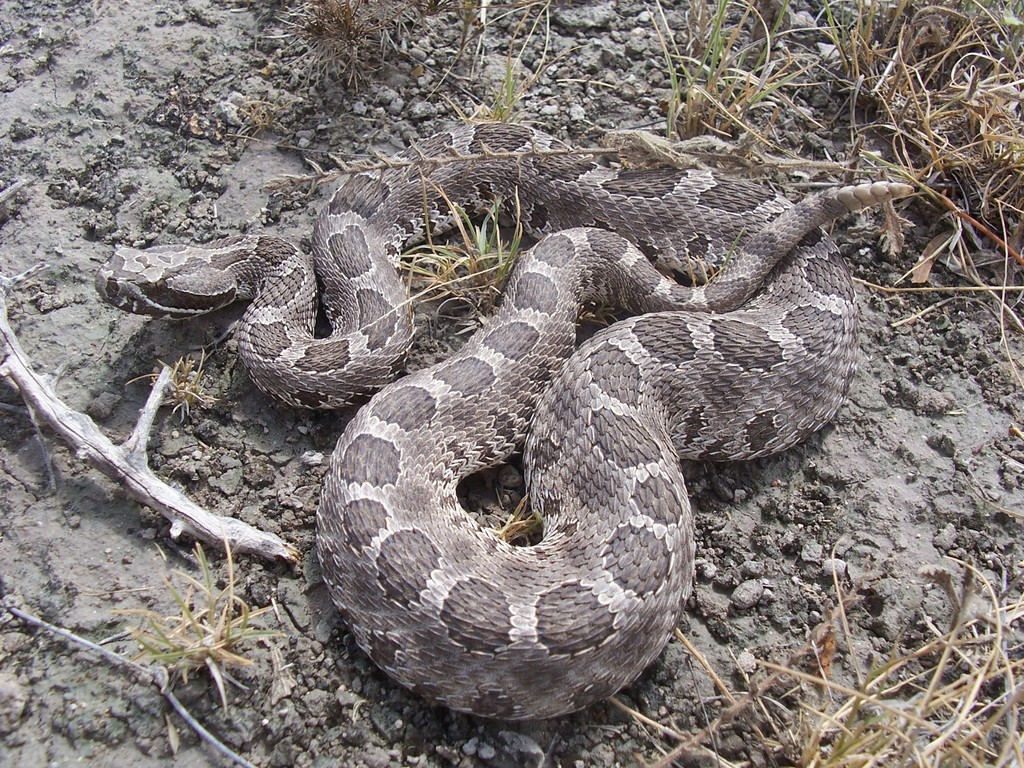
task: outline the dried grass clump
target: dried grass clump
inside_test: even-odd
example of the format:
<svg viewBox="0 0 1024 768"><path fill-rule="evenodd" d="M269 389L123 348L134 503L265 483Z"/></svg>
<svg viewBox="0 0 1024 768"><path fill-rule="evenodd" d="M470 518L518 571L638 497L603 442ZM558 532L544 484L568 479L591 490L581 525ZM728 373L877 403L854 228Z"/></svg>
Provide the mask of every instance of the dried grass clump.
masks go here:
<svg viewBox="0 0 1024 768"><path fill-rule="evenodd" d="M442 228L454 236L437 241L432 233L425 242L412 248L404 254L401 266L417 290L416 298L436 301L442 306L450 302L468 307L470 328L474 330L481 318L492 312L521 249L523 232L518 201L495 200L482 216L474 216L445 197L450 210L451 225ZM512 225L504 226L506 219Z"/></svg>
<svg viewBox="0 0 1024 768"><path fill-rule="evenodd" d="M824 689L839 705L831 710L817 710L805 704L802 724L803 749L798 764L807 768L867 768L871 766L966 766L998 768L1024 764L1021 710L1024 694L1024 597L1008 595L968 566L957 593L949 573L943 569L930 569L923 574L943 585L954 604L955 616L949 628L943 631L925 619L933 638L914 649L894 656L862 676L860 684L852 689L815 675L786 670L797 681Z"/></svg>
<svg viewBox="0 0 1024 768"><path fill-rule="evenodd" d="M426 18L451 9L460 10L464 23L464 35L472 19L474 3L469 0L301 0L283 17L290 37L301 47L300 61L314 77L339 77L354 85L377 67L389 53L400 49L400 40L408 38L412 26Z"/></svg>
<svg viewBox="0 0 1024 768"><path fill-rule="evenodd" d="M764 144L771 144L767 135L782 115L797 109L787 92L799 85L798 80L810 69L810 63L800 64L794 54L776 43L783 32L781 7L755 0L716 0L711 5L699 2L690 4L686 13L687 25L678 38L669 27L661 2L656 3L655 31L658 36L671 88L666 108L668 136L685 139L709 135L724 137L752 136Z"/></svg>
<svg viewBox="0 0 1024 768"><path fill-rule="evenodd" d="M250 666L255 662L238 648L253 641L277 637L280 633L255 627L253 621L269 611L270 607L254 610L237 594L233 561L228 548L226 583L222 586L209 564L201 545L196 544L195 555L202 577L198 579L181 572L176 573L186 584L184 592L168 579L166 588L180 612L175 615L166 615L147 609L117 610L117 614L134 616L143 620L144 626L129 629L131 636L142 649L134 661L149 660L166 666L180 674L187 684L189 673L204 668L214 682L224 708L228 707L225 680L231 680L226 670L232 667Z"/></svg>
<svg viewBox="0 0 1024 768"><path fill-rule="evenodd" d="M866 667L856 653L855 600L843 594L831 618L813 630L806 644L783 665L751 658L736 663L747 684L747 692L734 692L693 645L677 632L677 636L719 689L722 707L717 717L697 733L684 735L630 711L639 721L682 743L647 768L669 768L696 757L704 761L694 764L731 765L717 751L726 731L738 724L754 739L749 746L774 764L814 768L1009 768L1024 765L1024 615L1023 574L1006 573L997 585L971 565L960 563L963 575L958 584L946 568L928 567L921 570L922 577L940 586L951 601L952 618L944 629L926 615L921 622L926 638L910 645L898 640L887 658ZM855 681L848 684L837 681L836 659L844 655Z"/></svg>
<svg viewBox="0 0 1024 768"><path fill-rule="evenodd" d="M854 94L856 107L866 108L875 118L867 125L852 125L854 135L879 135L887 140L896 163L941 205L1024 265L1020 255L1024 216L1024 23L1012 13L1010 4L978 0L939 0L929 3L912 0L829 0L825 7L826 23L840 63Z"/></svg>

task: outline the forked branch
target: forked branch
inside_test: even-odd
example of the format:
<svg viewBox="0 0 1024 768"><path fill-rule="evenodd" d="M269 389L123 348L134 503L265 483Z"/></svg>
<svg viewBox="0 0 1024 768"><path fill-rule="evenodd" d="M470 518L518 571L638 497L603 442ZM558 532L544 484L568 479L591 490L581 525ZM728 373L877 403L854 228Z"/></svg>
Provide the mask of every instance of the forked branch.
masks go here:
<svg viewBox="0 0 1024 768"><path fill-rule="evenodd" d="M160 479L149 467L146 451L152 423L170 379L170 369L165 366L155 383L132 434L123 444L116 445L103 434L90 417L71 408L59 399L49 384L33 370L9 323L7 309L7 297L14 285L26 275L10 278L0 275L0 376L8 381L20 394L33 418L45 423L75 450L142 503L150 507L171 521L171 537L176 539L184 534L215 547L228 546L234 553L251 553L267 559L297 563L300 552L274 534L262 531L237 519L216 515L200 507L183 494Z"/></svg>

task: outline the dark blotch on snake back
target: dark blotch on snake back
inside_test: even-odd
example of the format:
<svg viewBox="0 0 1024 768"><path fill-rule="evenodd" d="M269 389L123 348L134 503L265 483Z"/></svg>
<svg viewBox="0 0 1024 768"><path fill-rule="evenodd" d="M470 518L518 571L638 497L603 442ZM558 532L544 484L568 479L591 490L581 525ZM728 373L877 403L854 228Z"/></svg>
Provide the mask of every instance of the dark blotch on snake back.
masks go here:
<svg viewBox="0 0 1024 768"><path fill-rule="evenodd" d="M697 357L698 350L691 336L691 332L683 318L655 314L639 317L632 327L632 331L638 343L648 349L654 358L664 365L680 368L693 364Z"/></svg>
<svg viewBox="0 0 1024 768"><path fill-rule="evenodd" d="M664 537L660 539L649 528L637 528L627 522L616 529L601 548L601 555L607 568L613 572L624 572L630 574L629 585L641 598L654 595L667 579L672 562L671 554L666 547Z"/></svg>
<svg viewBox="0 0 1024 768"><path fill-rule="evenodd" d="M426 533L416 530L399 530L388 536L381 542L379 553L376 560L378 574L377 578L387 597L399 603L407 603L409 599L417 597L426 587L432 571L440 566L441 554Z"/></svg>
<svg viewBox="0 0 1024 768"><path fill-rule="evenodd" d="M441 606L440 617L446 626L451 639L471 652L477 653L494 654L510 643L509 629L513 618L507 606L505 593L490 582L474 578L459 580L452 588ZM486 604L493 607L505 604L505 609L497 613L504 618L503 625L482 625L479 620L479 604Z"/></svg>
<svg viewBox="0 0 1024 768"><path fill-rule="evenodd" d="M716 178L716 183L701 191L696 200L696 204L715 210L725 211L740 214L748 214L762 204L776 199L777 195L772 189L733 179ZM755 225L755 229L761 229L763 225Z"/></svg>
<svg viewBox="0 0 1024 768"><path fill-rule="evenodd" d="M510 285L517 307L524 309L531 308L542 314L551 315L558 313L560 306L563 302L562 297L556 285L548 277L536 272L528 272L523 274Z"/></svg>
<svg viewBox="0 0 1024 768"><path fill-rule="evenodd" d="M297 369L312 373L323 372L323 359L326 357L331 360L335 370L340 370L348 366L350 359L349 341L343 337L334 339L324 339L316 346L310 346L303 353L294 360L293 366Z"/></svg>
<svg viewBox="0 0 1024 768"><path fill-rule="evenodd" d="M570 583L554 587L540 596L536 608L536 616L538 641L549 648L557 648L559 652L571 655L580 651L593 649L610 636L614 629L614 615L592 592L582 589L580 583Z"/></svg>
<svg viewBox="0 0 1024 768"><path fill-rule="evenodd" d="M356 499L345 505L341 521L341 525L344 536L338 540L348 549L357 552L371 543L377 532L386 528L388 517L387 511L381 503L371 499Z"/></svg>
<svg viewBox="0 0 1024 768"><path fill-rule="evenodd" d="M397 312L389 306L379 292L369 289L359 289L355 294L358 310L358 326L366 334L368 347L372 349L383 346L394 333L397 320Z"/></svg>
<svg viewBox="0 0 1024 768"><path fill-rule="evenodd" d="M393 485L400 475L401 463L401 454L392 442L369 434L364 433L355 437L346 448L340 471L343 481L350 483L367 483L373 486Z"/></svg>
<svg viewBox="0 0 1024 768"><path fill-rule="evenodd" d="M762 328L730 318L717 318L712 322L713 336L713 350L725 360L737 359L745 356L749 360L756 360L756 365L763 370L768 370L785 362L785 350L775 341Z"/></svg>
<svg viewBox="0 0 1024 768"><path fill-rule="evenodd" d="M473 154L483 154L487 152L511 151L528 146L534 135L533 131L527 127L504 124L492 126L487 124L481 124L468 144L468 151Z"/></svg>
<svg viewBox="0 0 1024 768"><path fill-rule="evenodd" d="M395 387L390 398L371 401L374 416L407 431L426 423L430 422L437 410L436 399L425 389L412 385Z"/></svg>
<svg viewBox="0 0 1024 768"><path fill-rule="evenodd" d="M489 348L511 359L519 360L527 357L530 351L535 348L539 338L539 333L534 326L525 322L515 321L486 330L482 343Z"/></svg>
<svg viewBox="0 0 1024 768"><path fill-rule="evenodd" d="M446 364L439 370L434 373L435 378L449 385L453 391L467 398L483 395L493 386L496 380L494 371L490 364L483 360L476 358L463 358Z"/></svg>
<svg viewBox="0 0 1024 768"><path fill-rule="evenodd" d="M673 169L647 169L645 170L621 170L616 177L603 182L601 186L607 192L631 198L646 198L660 201L674 192L680 182L680 171Z"/></svg>
<svg viewBox="0 0 1024 768"><path fill-rule="evenodd" d="M346 265L346 273L353 276L369 273L374 267L370 253L370 248L364 232L360 228L353 226L348 226L338 232L329 235L327 239L327 246L332 256L338 263Z"/></svg>
<svg viewBox="0 0 1024 768"><path fill-rule="evenodd" d="M328 208L329 212L333 214L348 212L353 212L364 219L369 220L378 214L380 210L390 195L390 187L381 181L379 177L372 173L364 173L351 178L349 182L338 190L330 202Z"/></svg>

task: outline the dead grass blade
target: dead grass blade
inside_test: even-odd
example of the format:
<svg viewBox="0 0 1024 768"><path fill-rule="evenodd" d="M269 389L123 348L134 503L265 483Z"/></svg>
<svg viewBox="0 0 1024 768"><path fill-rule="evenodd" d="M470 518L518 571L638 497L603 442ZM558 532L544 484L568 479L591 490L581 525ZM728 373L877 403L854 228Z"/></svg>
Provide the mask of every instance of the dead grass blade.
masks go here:
<svg viewBox="0 0 1024 768"><path fill-rule="evenodd" d="M812 63L800 64L792 52L775 47L774 38L781 33L780 22L785 12L767 20L761 11L770 5L746 0L719 0L709 9L702 3L692 4L687 14L688 27L682 34L686 42L678 43L660 2L656 3L655 26L671 87L669 99L665 106L668 135L684 139L708 135L734 137L744 134L753 136L762 144L771 145L770 132L784 110L794 111L796 107L787 94L787 89L799 86L798 80L810 71Z"/></svg>

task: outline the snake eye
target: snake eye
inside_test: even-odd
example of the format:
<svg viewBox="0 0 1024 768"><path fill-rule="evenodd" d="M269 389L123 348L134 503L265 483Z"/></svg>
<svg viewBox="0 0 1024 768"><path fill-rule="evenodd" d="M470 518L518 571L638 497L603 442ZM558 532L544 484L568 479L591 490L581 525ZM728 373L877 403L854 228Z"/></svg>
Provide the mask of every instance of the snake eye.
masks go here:
<svg viewBox="0 0 1024 768"><path fill-rule="evenodd" d="M108 303L119 308L124 308L125 300L120 281L109 271L103 270L98 273L96 281L96 289L100 296Z"/></svg>

